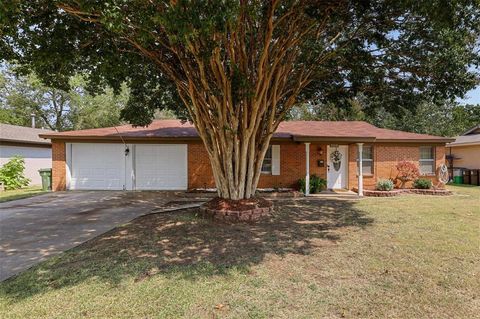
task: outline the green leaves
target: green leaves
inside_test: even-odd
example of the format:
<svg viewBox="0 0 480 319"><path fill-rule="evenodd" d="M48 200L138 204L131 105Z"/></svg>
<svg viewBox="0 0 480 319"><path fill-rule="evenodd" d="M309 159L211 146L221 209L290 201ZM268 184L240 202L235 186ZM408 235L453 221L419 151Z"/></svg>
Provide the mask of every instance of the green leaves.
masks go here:
<svg viewBox="0 0 480 319"><path fill-rule="evenodd" d="M0 180L4 185L6 190L11 190L18 189L25 186L29 184L30 180L24 176L25 166L25 160L20 156L14 156L6 163L0 168Z"/></svg>
<svg viewBox="0 0 480 319"><path fill-rule="evenodd" d="M0 10L0 60L14 61L21 66L17 71L23 74L34 72L49 86L68 91L70 87L69 79L76 73L86 74L90 92L100 92L104 86L110 86L118 93L122 83L127 82L134 93L122 116L140 125L146 125L157 109L172 107L183 117L189 117L183 101L179 97L172 75L185 82L187 73L196 70L186 70L179 58L186 59L193 67L198 62L206 63L217 48L233 89L232 94L236 103L251 96L263 43L263 36L268 24L266 16L272 2L260 1L209 0L145 1L110 0L102 1L79 0L73 1L16 1L6 2ZM281 43L285 36L294 34L299 41L284 48L285 57L294 47L302 50L294 61L280 60L280 64L293 65L292 73L305 68L313 74L309 86L301 91L299 99L324 104L346 105L347 101L361 93L370 100L384 103L388 112L406 109L413 110L419 101L445 99L451 100L461 96L478 83L479 75L472 70L480 65L478 42L480 31L480 4L474 0L396 1L374 1L303 2L295 1L280 1L274 13L274 30L270 45ZM301 37L306 25L281 23L286 17L314 23L312 30ZM241 37L242 45L232 49L227 46L236 37ZM220 88L214 88L204 94L226 95ZM237 57L241 52L248 58L240 64Z"/></svg>
<svg viewBox="0 0 480 319"><path fill-rule="evenodd" d="M94 96L89 94L86 88L87 84L82 76L76 76L70 79L69 84L70 89L66 91L46 86L33 73L25 77L12 75L13 66L4 66L4 69L0 70L0 122L17 125L30 126L30 116L33 112L37 117L37 127L44 127L59 131L100 127L118 125L120 121L120 112L125 106L129 98L129 91L125 85L115 94L112 88L106 88Z"/></svg>

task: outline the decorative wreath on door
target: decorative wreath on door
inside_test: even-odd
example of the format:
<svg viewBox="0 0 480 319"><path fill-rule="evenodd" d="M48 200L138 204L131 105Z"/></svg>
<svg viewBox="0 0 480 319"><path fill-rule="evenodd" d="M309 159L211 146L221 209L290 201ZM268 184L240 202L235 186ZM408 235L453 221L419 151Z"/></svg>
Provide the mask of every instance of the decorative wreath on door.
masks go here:
<svg viewBox="0 0 480 319"><path fill-rule="evenodd" d="M336 150L332 152L330 156L330 159L333 164L335 170L338 171L339 171L341 165L342 155L338 150Z"/></svg>

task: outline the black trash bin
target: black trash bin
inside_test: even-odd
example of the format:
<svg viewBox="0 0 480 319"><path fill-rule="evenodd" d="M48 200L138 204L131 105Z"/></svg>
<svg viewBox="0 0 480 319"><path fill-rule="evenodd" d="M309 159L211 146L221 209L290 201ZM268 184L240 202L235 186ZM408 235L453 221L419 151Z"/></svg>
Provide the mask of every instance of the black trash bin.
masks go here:
<svg viewBox="0 0 480 319"><path fill-rule="evenodd" d="M471 181L471 179L470 170L467 169L463 171L463 184L465 184L469 185Z"/></svg>
<svg viewBox="0 0 480 319"><path fill-rule="evenodd" d="M52 189L51 188L52 182L51 184L52 171L49 167L48 169L40 169L39 172L41 176L42 182L42 188L44 191L48 191Z"/></svg>
<svg viewBox="0 0 480 319"><path fill-rule="evenodd" d="M473 185L480 186L480 183L479 178L480 178L479 174L479 170L475 169L474 170L470 170L470 184Z"/></svg>

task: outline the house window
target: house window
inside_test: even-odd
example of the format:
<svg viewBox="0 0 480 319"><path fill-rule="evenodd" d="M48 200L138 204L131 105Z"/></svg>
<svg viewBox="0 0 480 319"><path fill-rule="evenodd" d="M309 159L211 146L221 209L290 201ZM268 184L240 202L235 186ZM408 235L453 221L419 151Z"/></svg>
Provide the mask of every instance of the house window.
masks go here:
<svg viewBox="0 0 480 319"><path fill-rule="evenodd" d="M434 174L435 170L435 155L434 148L430 146L423 146L421 147L420 148L420 158L419 162L420 170L421 174Z"/></svg>
<svg viewBox="0 0 480 319"><path fill-rule="evenodd" d="M268 174L272 174L272 146L269 146L267 150L262 164L261 173Z"/></svg>
<svg viewBox="0 0 480 319"><path fill-rule="evenodd" d="M362 167L362 175L373 175L373 146L365 145L363 146ZM359 160L358 156L359 154L357 152L357 175L359 171L358 169L359 167Z"/></svg>

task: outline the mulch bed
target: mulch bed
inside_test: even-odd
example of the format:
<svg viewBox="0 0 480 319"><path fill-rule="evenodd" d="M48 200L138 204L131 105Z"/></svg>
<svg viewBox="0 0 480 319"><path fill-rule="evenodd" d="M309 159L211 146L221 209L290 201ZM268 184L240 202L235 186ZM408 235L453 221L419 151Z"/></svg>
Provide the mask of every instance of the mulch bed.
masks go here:
<svg viewBox="0 0 480 319"><path fill-rule="evenodd" d="M395 189L391 191L363 190L364 196L379 197L390 197L397 196L403 194L415 194L426 195L445 196L452 195L452 191L445 189Z"/></svg>
<svg viewBox="0 0 480 319"><path fill-rule="evenodd" d="M248 199L236 200L230 200L217 197L202 205L200 209L204 217L213 219L217 221L228 222L254 222L259 220L264 217L268 216L273 210L273 204L272 202L260 197L256 197Z"/></svg>

